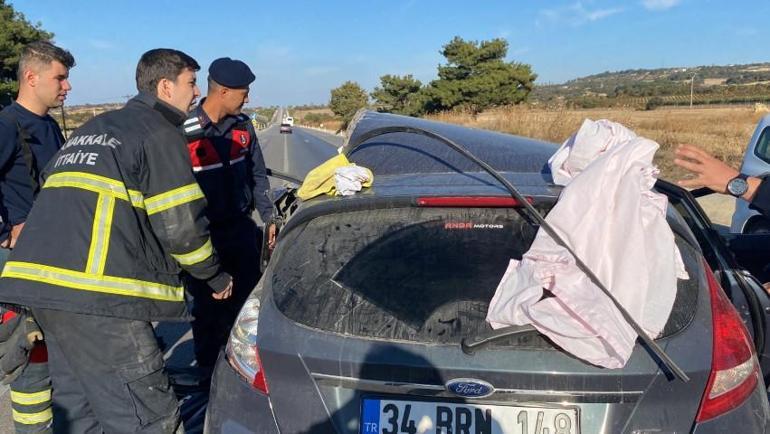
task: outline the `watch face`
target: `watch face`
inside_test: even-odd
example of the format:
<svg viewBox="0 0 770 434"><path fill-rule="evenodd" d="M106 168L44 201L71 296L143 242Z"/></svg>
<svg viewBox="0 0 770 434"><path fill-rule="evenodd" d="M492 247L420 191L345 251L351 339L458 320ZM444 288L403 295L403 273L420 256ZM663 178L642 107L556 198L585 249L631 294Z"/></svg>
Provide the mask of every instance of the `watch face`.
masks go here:
<svg viewBox="0 0 770 434"><path fill-rule="evenodd" d="M745 179L739 178L735 178L730 180L727 186L727 189L730 194L734 196L739 197L746 193L748 189L748 184Z"/></svg>

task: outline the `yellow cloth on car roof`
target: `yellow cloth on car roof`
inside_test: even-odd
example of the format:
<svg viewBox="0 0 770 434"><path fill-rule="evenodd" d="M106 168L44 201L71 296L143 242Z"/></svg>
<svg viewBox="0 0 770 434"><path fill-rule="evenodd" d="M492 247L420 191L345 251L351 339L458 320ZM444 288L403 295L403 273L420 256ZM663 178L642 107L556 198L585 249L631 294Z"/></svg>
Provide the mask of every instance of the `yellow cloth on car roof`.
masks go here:
<svg viewBox="0 0 770 434"><path fill-rule="evenodd" d="M356 166L349 161L344 154L338 154L311 170L307 175L297 192L298 198L305 200L324 194L331 195L336 195L335 176L335 171L339 168L349 166ZM363 188L372 186L373 175L368 180L362 183Z"/></svg>

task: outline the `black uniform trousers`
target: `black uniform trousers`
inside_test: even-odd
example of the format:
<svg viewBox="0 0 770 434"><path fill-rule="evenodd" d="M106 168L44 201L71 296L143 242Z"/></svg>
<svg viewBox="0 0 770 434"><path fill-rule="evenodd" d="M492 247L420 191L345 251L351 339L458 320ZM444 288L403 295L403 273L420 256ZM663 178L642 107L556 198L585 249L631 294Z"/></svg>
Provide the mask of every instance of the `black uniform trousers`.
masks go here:
<svg viewBox="0 0 770 434"><path fill-rule="evenodd" d="M246 214L227 221L213 223L208 227L211 234L211 242L216 250L223 269L233 277L233 294L225 300L216 300L212 295L211 288L204 282L187 276L184 282L193 298L192 307L192 328L195 351L195 359L200 367L212 368L217 360L220 349L226 344L235 320L249 295L261 276L259 269L259 254L262 241L262 232L254 221Z"/></svg>
<svg viewBox="0 0 770 434"><path fill-rule="evenodd" d="M212 290L205 282L186 277L185 284L193 298L191 313L194 318L192 322L195 355L198 366L205 368L213 368L220 350L226 343L231 329L243 304L261 277L259 257L262 240L262 232L251 217L245 214L224 222L211 222L210 231L213 245L217 252L224 271L232 276L234 284L233 293L227 300L217 300L212 297Z"/></svg>
<svg viewBox="0 0 770 434"><path fill-rule="evenodd" d="M150 322L82 314L46 309L33 309L33 313L45 336L49 354L49 366L53 388L53 425L55 433L168 433L183 432L177 400L164 369L164 361Z"/></svg>

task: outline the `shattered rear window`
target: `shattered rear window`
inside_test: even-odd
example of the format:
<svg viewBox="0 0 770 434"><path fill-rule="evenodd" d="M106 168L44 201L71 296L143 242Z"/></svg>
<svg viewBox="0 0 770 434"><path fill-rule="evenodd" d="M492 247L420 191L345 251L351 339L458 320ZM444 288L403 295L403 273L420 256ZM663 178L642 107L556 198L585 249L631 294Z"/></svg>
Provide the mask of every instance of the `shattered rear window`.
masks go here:
<svg viewBox="0 0 770 434"><path fill-rule="evenodd" d="M294 229L281 243L288 247L272 259L276 261L272 276L272 288L277 308L289 318L306 326L340 334L371 338L445 344L459 343L462 338L489 330L485 319L490 300L511 259L521 259L534 238L536 231L515 209L441 208L403 208L351 212L322 216ZM675 308L663 334L672 334L687 325L694 314L698 291L696 279L680 282ZM551 347L544 338L535 333L497 342L496 346ZM683 242L678 240L688 270L697 265L697 253Z"/></svg>

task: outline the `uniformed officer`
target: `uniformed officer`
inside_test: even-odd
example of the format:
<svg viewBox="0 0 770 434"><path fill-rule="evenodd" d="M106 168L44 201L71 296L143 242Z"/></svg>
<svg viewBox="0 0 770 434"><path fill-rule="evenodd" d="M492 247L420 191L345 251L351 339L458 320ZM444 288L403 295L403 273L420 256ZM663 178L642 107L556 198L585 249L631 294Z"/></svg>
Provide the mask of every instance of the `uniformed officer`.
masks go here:
<svg viewBox="0 0 770 434"><path fill-rule="evenodd" d="M41 174L46 165L63 144L64 138L56 121L48 114L50 110L62 105L71 87L68 79L70 70L76 63L69 52L46 41L36 41L22 48L18 69L19 89L17 99L0 113L0 225L0 262L4 263L10 250L15 246L42 182ZM29 354L29 363L24 366L28 354L18 345L28 346L27 334L24 324L33 324L30 318L19 317L19 309L3 309L0 324L0 335L8 338L2 345L3 350L1 368L4 374L19 375L11 384L10 394L14 424L17 433L51 433L52 411L50 381L45 343L37 342Z"/></svg>
<svg viewBox="0 0 770 434"><path fill-rule="evenodd" d="M207 96L190 114L184 125L193 172L207 199L206 214L210 222L210 229L213 243L220 255L224 269L234 277L233 297L224 302L217 302L206 296L207 291L204 283L191 278L188 287L194 298L192 311L194 318L192 325L196 359L200 367L209 368L213 366L241 307L259 279L259 252L262 234L250 214L256 208L263 222L268 222L272 212L272 205L265 194L269 188L264 160L255 131L249 117L241 112L243 105L248 102L249 86L256 77L244 62L227 58L218 58L210 64Z"/></svg>
<svg viewBox="0 0 770 434"><path fill-rule="evenodd" d="M30 306L44 333L48 347L54 407L62 410L54 418L54 432L133 432L174 433L181 427L177 400L171 389L151 321L187 319L187 314L181 270L207 283L210 297L221 299L230 296L233 279L221 270L208 233L204 197L190 170L185 140L179 129L188 109L199 93L196 83L197 62L186 54L169 48L146 51L137 65L136 80L139 94L119 110L103 113L76 130L47 166L42 189L27 220L24 231L3 270L0 291L0 301Z"/></svg>

